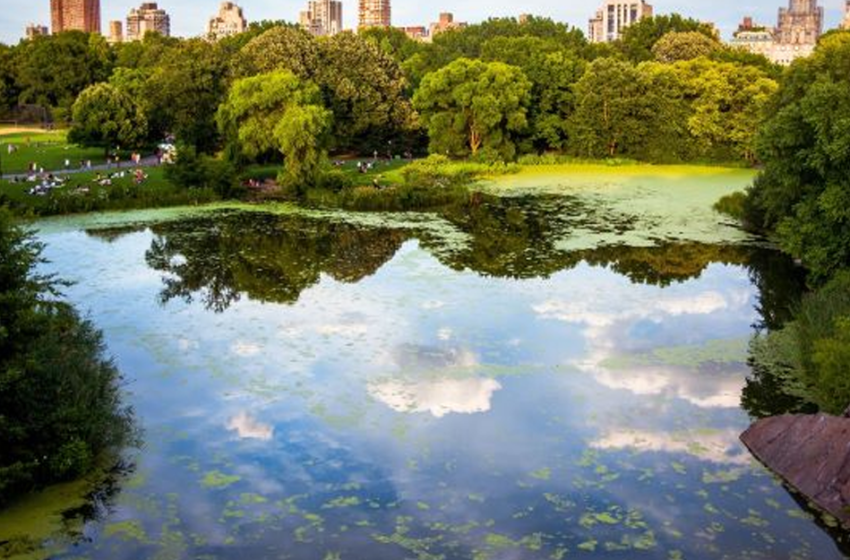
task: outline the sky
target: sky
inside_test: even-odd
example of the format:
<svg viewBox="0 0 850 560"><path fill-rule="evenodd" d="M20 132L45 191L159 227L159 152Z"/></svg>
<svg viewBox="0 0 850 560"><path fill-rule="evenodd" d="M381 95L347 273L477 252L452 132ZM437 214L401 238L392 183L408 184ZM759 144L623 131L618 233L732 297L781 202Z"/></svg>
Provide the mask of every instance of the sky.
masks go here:
<svg viewBox="0 0 850 560"><path fill-rule="evenodd" d="M414 0L392 0L393 25L425 25L436 20L440 11L454 12L456 21L477 22L492 16L516 16L521 12L548 17L585 29L589 18L600 4L601 0L524 0L520 2L500 2L494 5L485 0L443 0L433 3ZM684 15L717 23L725 37L729 36L743 16L752 15L756 21L768 25L776 25L778 6L787 4L787 0L652 0L656 14L676 12ZM28 22L50 25L49 0L0 0L0 42L11 44L17 43L23 35ZM218 10L219 0L162 0L158 4L171 14L172 33L179 36L194 36L203 33L207 20ZM306 0L242 0L236 2L242 6L249 21L268 19L280 19L297 22L298 13L306 4ZM101 6L104 30L108 29L108 21L117 19L124 20L130 8L138 6L142 0L101 0ZM826 10L826 29L835 27L842 17L844 0L819 0ZM349 28L356 26L357 0L343 0L344 27Z"/></svg>

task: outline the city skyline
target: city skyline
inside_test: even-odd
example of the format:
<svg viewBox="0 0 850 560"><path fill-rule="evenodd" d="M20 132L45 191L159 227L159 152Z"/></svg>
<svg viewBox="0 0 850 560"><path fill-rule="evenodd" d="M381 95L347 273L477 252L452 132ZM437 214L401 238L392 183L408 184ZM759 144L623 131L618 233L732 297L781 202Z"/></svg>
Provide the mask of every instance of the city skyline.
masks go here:
<svg viewBox="0 0 850 560"><path fill-rule="evenodd" d="M392 0L392 22L394 26L426 25L437 18L440 11L453 12L459 20L475 23L490 17L518 16L521 11L567 23L587 32L587 21L599 7L599 0L577 0L567 5L555 0L527 0L521 7L514 4L497 6L477 0L458 0L444 4L423 4L408 0ZM732 0L717 0L711 3L693 0L654 0L655 14L677 13L716 23L725 38L729 38L743 16L750 15L756 21L770 26L775 25L778 9L787 5L787 0L753 0L743 3ZM15 44L21 40L29 23L50 25L50 4L48 0L5 0L7 5L0 20L0 43ZM171 14L173 36L203 36L210 15L218 8L219 0L186 1L166 0L158 3ZM281 19L297 24L305 0L243 0L237 4L243 7L248 22L266 19ZM123 20L130 9L138 6L138 0L101 0L101 25L107 30L109 20ZM825 9L825 29L836 28L843 18L845 0L820 0ZM343 27L352 30L357 24L358 0L343 0Z"/></svg>

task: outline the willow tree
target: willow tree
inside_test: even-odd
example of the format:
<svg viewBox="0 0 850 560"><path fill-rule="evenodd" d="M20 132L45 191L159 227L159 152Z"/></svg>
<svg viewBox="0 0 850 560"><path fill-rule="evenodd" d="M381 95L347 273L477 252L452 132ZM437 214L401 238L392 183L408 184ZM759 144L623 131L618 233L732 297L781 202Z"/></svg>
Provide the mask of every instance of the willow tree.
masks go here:
<svg viewBox="0 0 850 560"><path fill-rule="evenodd" d="M328 135L332 122L332 114L322 106L319 89L310 82L300 79L288 70L280 70L239 80L234 83L225 101L219 109L217 117L219 128L229 145L230 150L250 160L255 160L262 155L277 152L283 155L284 168L278 180L285 186L299 189L315 184L326 160Z"/></svg>
<svg viewBox="0 0 850 560"><path fill-rule="evenodd" d="M528 129L527 113L531 100L532 84L519 68L499 62L485 62L461 58L436 72L426 75L414 97L414 105L418 109L429 134L431 152L461 157L482 155L488 158L513 159L516 154L515 138Z"/></svg>

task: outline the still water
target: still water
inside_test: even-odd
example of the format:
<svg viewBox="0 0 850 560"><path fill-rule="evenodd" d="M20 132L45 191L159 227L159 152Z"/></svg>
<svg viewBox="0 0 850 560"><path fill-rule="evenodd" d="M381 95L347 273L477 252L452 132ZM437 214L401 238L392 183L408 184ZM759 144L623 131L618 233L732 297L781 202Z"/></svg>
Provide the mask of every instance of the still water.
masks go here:
<svg viewBox="0 0 850 560"><path fill-rule="evenodd" d="M144 432L142 449L128 451L128 464L72 539L55 535L50 549L56 558L127 559L145 558L438 559L831 559L844 557L829 530L750 457L737 438L754 416L771 412L778 401L768 386L748 379L746 344L754 329L779 324L800 288L798 270L776 253L753 242L718 244L660 240L652 246L562 250L572 201L554 198L543 200L486 200L446 215L392 216L230 209L189 213L165 211L140 218L85 218L44 223L38 237L47 244L48 269L76 282L66 293L104 330L109 349L128 381L128 395Z"/></svg>

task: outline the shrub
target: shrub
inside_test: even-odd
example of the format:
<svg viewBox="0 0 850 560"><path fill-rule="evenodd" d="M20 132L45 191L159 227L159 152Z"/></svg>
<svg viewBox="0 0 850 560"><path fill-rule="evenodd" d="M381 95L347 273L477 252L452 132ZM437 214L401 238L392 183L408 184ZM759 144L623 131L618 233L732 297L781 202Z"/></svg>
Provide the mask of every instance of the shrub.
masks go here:
<svg viewBox="0 0 850 560"><path fill-rule="evenodd" d="M228 159L221 159L205 155L200 155L191 147L181 147L178 151L178 155L174 164L166 167L166 178L181 187L188 189L207 189L211 190L223 198L235 198L245 192L239 181L235 166Z"/></svg>

